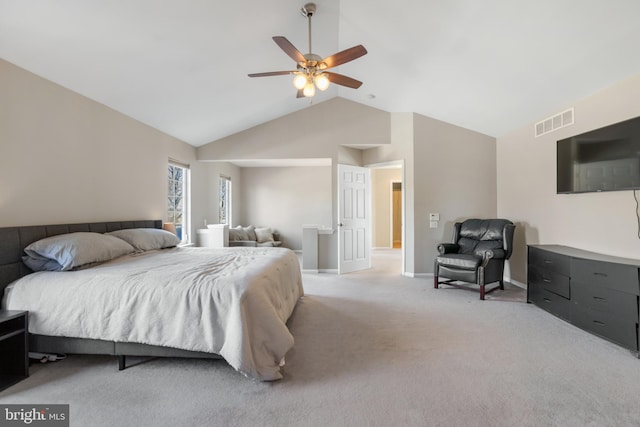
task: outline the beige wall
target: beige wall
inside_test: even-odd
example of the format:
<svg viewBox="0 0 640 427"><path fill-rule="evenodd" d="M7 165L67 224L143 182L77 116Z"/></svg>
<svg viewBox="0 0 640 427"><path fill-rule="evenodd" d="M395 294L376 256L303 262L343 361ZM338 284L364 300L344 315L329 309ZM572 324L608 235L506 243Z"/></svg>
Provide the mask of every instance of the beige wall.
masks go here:
<svg viewBox="0 0 640 427"><path fill-rule="evenodd" d="M495 138L437 120L416 114L414 120L415 143L414 147L415 213L415 241L416 273L433 273L433 262L437 254L437 245L442 242L450 242L453 234L453 225L456 221L472 218L495 218L497 214L496 177L496 142ZM439 228L429 228L429 213L440 213Z"/></svg>
<svg viewBox="0 0 640 427"><path fill-rule="evenodd" d="M388 248L392 247L391 236L391 203L392 199L391 186L392 182L402 182L402 170L398 168L383 168L377 169L373 168L371 172L372 192L372 246Z"/></svg>
<svg viewBox="0 0 640 427"><path fill-rule="evenodd" d="M497 163L498 183L498 212L500 216L511 219L517 223L516 238L510 269L511 278L526 284L526 244L560 244L612 255L630 258L640 258L640 245L635 202L631 191L556 195L556 141L568 137L634 117L640 116L640 74L568 106L561 106L555 111L549 112L549 116L574 105L575 124L534 139L534 122L524 127L498 139Z"/></svg>
<svg viewBox="0 0 640 427"><path fill-rule="evenodd" d="M284 159L332 158L334 162L338 160L338 149L343 145L374 144L389 144L389 136L390 122L388 113L341 98L334 98L329 100L246 130L198 148L197 153L199 160ZM348 158L347 150L340 153Z"/></svg>
<svg viewBox="0 0 640 427"><path fill-rule="evenodd" d="M374 164L404 159L405 224L406 270L409 274L433 273L433 261L437 253L437 243L450 240L454 221L471 217L496 217L496 142L494 138L421 115L409 113L392 113L392 142L391 146L365 150L363 164ZM440 213L440 223L437 229L429 229L428 213Z"/></svg>
<svg viewBox="0 0 640 427"><path fill-rule="evenodd" d="M331 188L334 202L337 189L337 171L336 167L337 163L359 164L362 155L359 151L345 145L355 146L362 145L389 145L390 118L387 112L370 107L341 98L334 98L305 109L257 126L197 148L197 156L200 161L207 161L285 159L332 159L332 167ZM333 202L333 216L337 217L337 204Z"/></svg>
<svg viewBox="0 0 640 427"><path fill-rule="evenodd" d="M0 59L0 226L12 226L91 221L164 218L166 206L166 169L169 156L190 164L195 158L195 148L91 100L32 74Z"/></svg>
<svg viewBox="0 0 640 427"><path fill-rule="evenodd" d="M322 226L332 226L332 212L333 204L331 186L332 170L331 166L319 166L317 167L271 167L241 168L242 184L236 193L241 200L242 212L240 219L240 224L245 225L267 226L278 231L284 246L296 250L302 250L302 225L307 224L316 224Z"/></svg>

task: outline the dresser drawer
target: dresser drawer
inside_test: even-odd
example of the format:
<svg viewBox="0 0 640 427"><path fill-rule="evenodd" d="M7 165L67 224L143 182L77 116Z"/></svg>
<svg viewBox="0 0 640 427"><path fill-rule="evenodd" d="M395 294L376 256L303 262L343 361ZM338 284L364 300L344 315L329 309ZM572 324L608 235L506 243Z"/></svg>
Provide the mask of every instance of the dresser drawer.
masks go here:
<svg viewBox="0 0 640 427"><path fill-rule="evenodd" d="M538 266L548 271L551 271L566 276L570 276L570 259L568 256L548 251L533 247L529 247L528 256L528 264Z"/></svg>
<svg viewBox="0 0 640 427"><path fill-rule="evenodd" d="M528 286L528 300L541 308L565 320L569 321L571 316L571 301L563 297L551 292L544 288L536 284L530 284Z"/></svg>
<svg viewBox="0 0 640 427"><path fill-rule="evenodd" d="M579 305L599 312L617 316L625 322L638 323L638 297L635 295L600 286L591 282L582 283L572 279L571 284L571 301Z"/></svg>
<svg viewBox="0 0 640 427"><path fill-rule="evenodd" d="M638 268L631 265L627 265L601 262L575 258L571 260L571 279L581 283L588 283L636 295L640 295L640 289L638 273Z"/></svg>
<svg viewBox="0 0 640 427"><path fill-rule="evenodd" d="M528 282L529 284L533 283L549 291L569 299L571 297L570 290L570 280L568 276L562 275L553 271L547 270L536 265L528 265Z"/></svg>
<svg viewBox="0 0 640 427"><path fill-rule="evenodd" d="M616 314L602 312L579 304L572 304L571 309L571 323L585 330L630 349L637 351L638 349L637 322L629 322Z"/></svg>

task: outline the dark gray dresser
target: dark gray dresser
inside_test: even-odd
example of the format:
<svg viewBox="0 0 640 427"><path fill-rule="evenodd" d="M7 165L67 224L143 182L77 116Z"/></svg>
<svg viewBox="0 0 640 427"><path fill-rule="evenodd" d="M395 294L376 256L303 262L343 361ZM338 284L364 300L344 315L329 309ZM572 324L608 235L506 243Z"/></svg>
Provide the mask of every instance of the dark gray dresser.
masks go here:
<svg viewBox="0 0 640 427"><path fill-rule="evenodd" d="M528 250L528 278L527 300L553 314L583 329L631 350L638 355L640 337L638 328L640 285L639 274L640 260L614 257L558 245L529 245Z"/></svg>

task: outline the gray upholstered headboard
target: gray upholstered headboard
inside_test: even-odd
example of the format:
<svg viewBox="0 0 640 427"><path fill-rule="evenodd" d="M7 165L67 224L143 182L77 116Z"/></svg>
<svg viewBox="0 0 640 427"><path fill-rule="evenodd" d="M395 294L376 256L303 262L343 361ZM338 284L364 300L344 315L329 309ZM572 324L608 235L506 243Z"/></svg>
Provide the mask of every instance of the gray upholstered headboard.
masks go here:
<svg viewBox="0 0 640 427"><path fill-rule="evenodd" d="M23 263L24 248L33 242L46 237L75 232L94 232L103 233L122 229L137 228L162 228L162 220L142 220L140 221L126 221L52 225L32 226L12 227L0 228L0 302L2 298L4 289L7 285L15 280L32 272Z"/></svg>

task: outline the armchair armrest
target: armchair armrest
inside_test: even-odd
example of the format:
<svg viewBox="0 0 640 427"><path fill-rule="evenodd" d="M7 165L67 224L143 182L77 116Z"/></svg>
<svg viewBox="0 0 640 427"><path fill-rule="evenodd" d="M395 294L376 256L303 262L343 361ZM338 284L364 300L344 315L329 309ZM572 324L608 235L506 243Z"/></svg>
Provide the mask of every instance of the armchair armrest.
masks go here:
<svg viewBox="0 0 640 427"><path fill-rule="evenodd" d="M483 261L482 262L482 267L486 267L490 260L495 258L496 259L504 259L506 255L506 252L502 249L490 249L492 250L488 250L476 252L476 255L482 256Z"/></svg>
<svg viewBox="0 0 640 427"><path fill-rule="evenodd" d="M439 252L441 255L449 253L458 253L460 248L458 244L452 243L440 243L437 248Z"/></svg>

